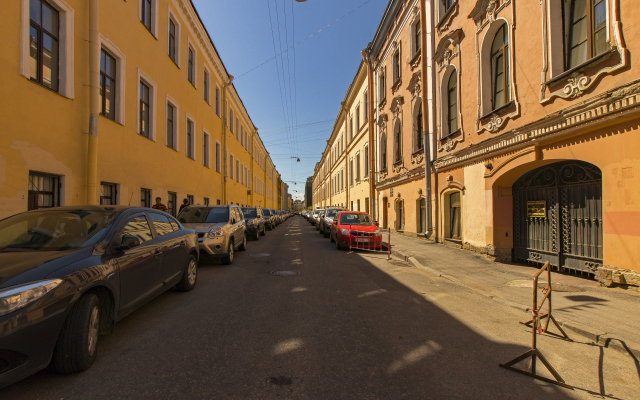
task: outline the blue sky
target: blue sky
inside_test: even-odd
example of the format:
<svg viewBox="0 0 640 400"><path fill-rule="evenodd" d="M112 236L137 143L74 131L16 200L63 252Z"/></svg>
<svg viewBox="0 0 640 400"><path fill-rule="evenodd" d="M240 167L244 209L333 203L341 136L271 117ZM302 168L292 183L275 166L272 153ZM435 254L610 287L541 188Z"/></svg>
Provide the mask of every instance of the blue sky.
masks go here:
<svg viewBox="0 0 640 400"><path fill-rule="evenodd" d="M259 132L262 139L284 181L289 184L289 193L302 199L306 177L311 176L329 137L342 101L362 59L360 51L371 41L389 0L309 0L301 4L293 0L193 0L196 7L229 73L235 76L234 84ZM293 45L302 41L299 45L254 70L250 71ZM313 36L308 37L343 16L340 20ZM299 163L290 157L300 157Z"/></svg>

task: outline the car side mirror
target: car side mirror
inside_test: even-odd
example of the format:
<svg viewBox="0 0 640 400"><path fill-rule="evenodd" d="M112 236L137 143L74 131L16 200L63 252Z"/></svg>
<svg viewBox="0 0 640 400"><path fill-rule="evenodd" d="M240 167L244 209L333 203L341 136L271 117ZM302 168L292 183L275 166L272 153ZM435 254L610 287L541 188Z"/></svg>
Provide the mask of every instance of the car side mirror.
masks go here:
<svg viewBox="0 0 640 400"><path fill-rule="evenodd" d="M376 227L379 227L379 222L376 221L375 224Z"/></svg>
<svg viewBox="0 0 640 400"><path fill-rule="evenodd" d="M139 246L140 246L141 242L140 238L136 236L132 235L124 235L120 246L116 246L115 249L117 251L121 251L133 248Z"/></svg>

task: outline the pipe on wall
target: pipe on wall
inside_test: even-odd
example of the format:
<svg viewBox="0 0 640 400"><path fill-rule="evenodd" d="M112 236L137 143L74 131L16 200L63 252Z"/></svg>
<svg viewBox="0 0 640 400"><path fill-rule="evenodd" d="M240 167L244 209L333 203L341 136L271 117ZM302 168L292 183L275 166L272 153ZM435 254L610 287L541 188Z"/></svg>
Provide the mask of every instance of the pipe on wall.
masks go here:
<svg viewBox="0 0 640 400"><path fill-rule="evenodd" d="M98 147L99 115L101 111L100 92L100 49L99 26L99 0L90 0L89 9L89 49L90 97L90 112L89 129L86 177L86 203L90 205L99 205L99 199L97 191L98 179L98 173L97 169L98 161Z"/></svg>

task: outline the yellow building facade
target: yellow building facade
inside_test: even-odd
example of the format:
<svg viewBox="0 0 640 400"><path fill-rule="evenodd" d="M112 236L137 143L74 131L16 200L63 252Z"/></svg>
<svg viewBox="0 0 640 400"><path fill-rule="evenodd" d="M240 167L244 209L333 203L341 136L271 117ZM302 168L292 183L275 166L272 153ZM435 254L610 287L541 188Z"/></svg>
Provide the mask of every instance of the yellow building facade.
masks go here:
<svg viewBox="0 0 640 400"><path fill-rule="evenodd" d="M0 137L0 218L30 209L60 205L77 205L91 203L151 206L159 196L174 215L184 199L193 204L233 204L248 205L269 204L267 188L272 187L275 169L251 119L232 83L233 78L223 64L192 3L188 0L115 1L46 0L38 1L20 0L7 3L3 10L7 21L0 28L4 53L0 67L1 92L3 100L3 133Z"/></svg>

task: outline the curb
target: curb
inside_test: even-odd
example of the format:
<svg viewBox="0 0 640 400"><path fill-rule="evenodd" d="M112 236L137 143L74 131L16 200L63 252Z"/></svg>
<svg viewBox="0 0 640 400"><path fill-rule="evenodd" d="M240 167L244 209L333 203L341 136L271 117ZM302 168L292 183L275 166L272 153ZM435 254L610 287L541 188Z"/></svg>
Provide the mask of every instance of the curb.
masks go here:
<svg viewBox="0 0 640 400"><path fill-rule="evenodd" d="M635 344L629 345L623 339L608 335L606 332L599 331L590 327L575 323L568 323L557 320L558 324L563 328L588 339L599 345L616 350L621 353L629 355L634 358L637 364L640 357L640 346ZM423 265L414 257L392 249L391 254L405 261L410 263L415 267L430 273L436 276L441 277L490 299L507 306L529 314L531 313L531 308L520 304L491 294L487 292L470 286L454 277L429 267Z"/></svg>

